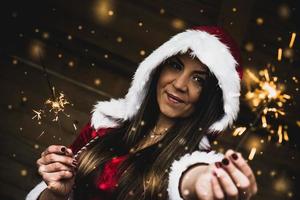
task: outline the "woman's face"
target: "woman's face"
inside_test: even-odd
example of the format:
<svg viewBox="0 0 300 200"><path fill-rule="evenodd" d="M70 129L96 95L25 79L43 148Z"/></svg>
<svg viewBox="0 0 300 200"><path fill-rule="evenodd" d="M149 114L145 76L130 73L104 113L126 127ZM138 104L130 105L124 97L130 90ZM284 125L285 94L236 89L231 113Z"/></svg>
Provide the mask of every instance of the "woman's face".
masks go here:
<svg viewBox="0 0 300 200"><path fill-rule="evenodd" d="M157 93L157 99L160 110L161 113L170 118L183 118L188 116L194 111L196 102L199 100L200 95L203 88L204 82L208 75L208 71L207 67L196 58L194 59L187 54L173 56L165 61L162 67L163 67L158 81L156 93Z"/></svg>

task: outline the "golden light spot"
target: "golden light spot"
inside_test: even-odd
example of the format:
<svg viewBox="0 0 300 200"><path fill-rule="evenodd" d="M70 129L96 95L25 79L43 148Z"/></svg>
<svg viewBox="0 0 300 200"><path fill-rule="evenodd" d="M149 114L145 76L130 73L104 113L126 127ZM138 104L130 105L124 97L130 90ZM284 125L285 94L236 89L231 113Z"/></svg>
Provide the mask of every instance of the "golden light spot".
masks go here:
<svg viewBox="0 0 300 200"><path fill-rule="evenodd" d="M43 45L40 41L36 40L35 40L31 42L30 45L30 51L29 49L31 57L35 59L40 59L44 54L44 50Z"/></svg>
<svg viewBox="0 0 300 200"><path fill-rule="evenodd" d="M34 147L35 149L39 149L39 145L37 144L35 144Z"/></svg>
<svg viewBox="0 0 300 200"><path fill-rule="evenodd" d="M262 174L261 170L257 170L256 174L259 176Z"/></svg>
<svg viewBox="0 0 300 200"><path fill-rule="evenodd" d="M144 23L140 22L139 21L138 26L142 27L144 25L142 24Z"/></svg>
<svg viewBox="0 0 300 200"><path fill-rule="evenodd" d="M237 8L233 7L235 8L232 8L233 13L234 12L237 12Z"/></svg>
<svg viewBox="0 0 300 200"><path fill-rule="evenodd" d="M96 33L95 30L91 30L91 34L95 34Z"/></svg>
<svg viewBox="0 0 300 200"><path fill-rule="evenodd" d="M245 50L249 52L253 52L254 50L254 44L251 42L247 42L245 45Z"/></svg>
<svg viewBox="0 0 300 200"><path fill-rule="evenodd" d="M78 30L82 30L83 28L80 24L78 27Z"/></svg>
<svg viewBox="0 0 300 200"><path fill-rule="evenodd" d="M17 65L18 64L18 60L17 59L13 59L12 62L13 65Z"/></svg>
<svg viewBox="0 0 300 200"><path fill-rule="evenodd" d="M110 16L114 15L114 11L110 10L108 12L109 17Z"/></svg>
<svg viewBox="0 0 300 200"><path fill-rule="evenodd" d="M69 67L74 67L75 65L74 61L69 61L68 64Z"/></svg>
<svg viewBox="0 0 300 200"><path fill-rule="evenodd" d="M105 54L104 57L105 58L107 59L108 58L108 54Z"/></svg>
<svg viewBox="0 0 300 200"><path fill-rule="evenodd" d="M281 61L282 57L282 48L278 48L278 53L277 60L280 61Z"/></svg>
<svg viewBox="0 0 300 200"><path fill-rule="evenodd" d="M140 55L143 56L146 54L145 50L140 50Z"/></svg>
<svg viewBox="0 0 300 200"><path fill-rule="evenodd" d="M186 26L184 21L178 18L174 18L176 19L173 19L171 23L172 27L179 30L180 29L184 29L185 27Z"/></svg>
<svg viewBox="0 0 300 200"><path fill-rule="evenodd" d="M58 58L62 58L64 56L61 54L62 53L58 54Z"/></svg>
<svg viewBox="0 0 300 200"><path fill-rule="evenodd" d="M48 39L50 36L48 32L43 32L42 36L44 39Z"/></svg>
<svg viewBox="0 0 300 200"><path fill-rule="evenodd" d="M122 37L118 36L120 37L117 37L116 41L117 39L117 42L121 43L123 41Z"/></svg>
<svg viewBox="0 0 300 200"><path fill-rule="evenodd" d="M12 105L8 105L8 109L12 110L10 109L12 109Z"/></svg>
<svg viewBox="0 0 300 200"><path fill-rule="evenodd" d="M289 190L290 185L289 181L286 178L282 177L277 179L276 179L273 184L273 186L275 190L275 191L280 192L287 192L288 188Z"/></svg>
<svg viewBox="0 0 300 200"><path fill-rule="evenodd" d="M288 58L292 58L294 56L294 52L293 49L289 48L285 48L287 49L284 49L283 53L284 57Z"/></svg>
<svg viewBox="0 0 300 200"><path fill-rule="evenodd" d="M279 6L278 9L278 14L281 18L286 19L288 19L290 17L291 11L289 6L285 4L283 4Z"/></svg>
<svg viewBox="0 0 300 200"><path fill-rule="evenodd" d="M23 96L22 98L22 102L27 102L28 98L27 100L27 97Z"/></svg>
<svg viewBox="0 0 300 200"><path fill-rule="evenodd" d="M264 21L264 19L260 17L259 16L256 20L257 25L263 25Z"/></svg>
<svg viewBox="0 0 300 200"><path fill-rule="evenodd" d="M102 82L100 78L98 78L94 80L94 84L97 86L100 86Z"/></svg>
<svg viewBox="0 0 300 200"><path fill-rule="evenodd" d="M165 9L161 8L160 10L160 14L164 14L165 13Z"/></svg>
<svg viewBox="0 0 300 200"><path fill-rule="evenodd" d="M273 177L277 174L275 170L271 170L270 172L270 176Z"/></svg>
<svg viewBox="0 0 300 200"><path fill-rule="evenodd" d="M22 169L20 172L20 175L23 176L27 176L27 174L28 174L26 169Z"/></svg>
<svg viewBox="0 0 300 200"><path fill-rule="evenodd" d="M35 28L35 32L38 33L39 31L39 29L37 28Z"/></svg>
<svg viewBox="0 0 300 200"><path fill-rule="evenodd" d="M68 40L72 40L72 36L70 35L68 35L67 38Z"/></svg>

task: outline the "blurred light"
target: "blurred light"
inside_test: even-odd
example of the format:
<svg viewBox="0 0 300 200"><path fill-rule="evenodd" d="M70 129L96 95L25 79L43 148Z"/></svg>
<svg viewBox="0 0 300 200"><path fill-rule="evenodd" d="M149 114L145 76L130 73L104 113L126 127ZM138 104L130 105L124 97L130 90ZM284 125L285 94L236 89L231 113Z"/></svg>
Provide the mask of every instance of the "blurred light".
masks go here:
<svg viewBox="0 0 300 200"><path fill-rule="evenodd" d="M251 42L247 42L245 45L245 50L249 52L253 52L254 50L254 44Z"/></svg>
<svg viewBox="0 0 300 200"><path fill-rule="evenodd" d="M62 58L64 56L61 54L62 53L58 54L58 58Z"/></svg>
<svg viewBox="0 0 300 200"><path fill-rule="evenodd" d="M165 13L165 9L161 8L160 10L160 14L164 14Z"/></svg>
<svg viewBox="0 0 300 200"><path fill-rule="evenodd" d="M102 82L100 78L98 78L94 80L94 84L97 86L100 86Z"/></svg>
<svg viewBox="0 0 300 200"><path fill-rule="evenodd" d="M144 25L142 24L144 23L140 22L138 24L140 27Z"/></svg>
<svg viewBox="0 0 300 200"><path fill-rule="evenodd" d="M93 8L95 16L97 21L103 24L105 24L109 23L112 19L115 13L114 12L114 7L111 1L105 0L97 0Z"/></svg>
<svg viewBox="0 0 300 200"><path fill-rule="evenodd" d="M39 59L44 56L44 52L43 43L39 42L41 41L35 40L31 42L29 48L29 52L32 58L37 59Z"/></svg>
<svg viewBox="0 0 300 200"><path fill-rule="evenodd" d="M68 40L72 40L72 36L70 35L68 35L67 38Z"/></svg>
<svg viewBox="0 0 300 200"><path fill-rule="evenodd" d="M233 7L235 8L232 8L233 13L234 12L237 12L237 8Z"/></svg>
<svg viewBox="0 0 300 200"><path fill-rule="evenodd" d="M144 56L146 52L144 51L146 50L140 50L140 55Z"/></svg>
<svg viewBox="0 0 300 200"><path fill-rule="evenodd" d="M108 58L108 54L105 54L104 57L105 58L107 59Z"/></svg>
<svg viewBox="0 0 300 200"><path fill-rule="evenodd" d="M173 19L171 23L172 27L179 30L180 29L184 29L185 25L185 22L183 20L176 18L177 19Z"/></svg>
<svg viewBox="0 0 300 200"><path fill-rule="evenodd" d="M121 43L123 41L122 37L118 36L120 37L117 37L116 41L117 39L117 42Z"/></svg>
<svg viewBox="0 0 300 200"><path fill-rule="evenodd" d="M289 48L285 48L287 49L284 49L283 53L284 57L288 58L292 58L294 56L294 52L293 49Z"/></svg>
<svg viewBox="0 0 300 200"><path fill-rule="evenodd" d="M256 19L256 21L257 25L263 25L264 21L264 19L260 17Z"/></svg>
<svg viewBox="0 0 300 200"><path fill-rule="evenodd" d="M281 18L286 19L290 17L291 11L288 5L284 4L282 6L281 4L278 8L278 14Z"/></svg>
<svg viewBox="0 0 300 200"><path fill-rule="evenodd" d="M289 190L290 184L290 183L286 178L282 177L277 179L276 179L273 184L273 186L275 191L283 193L283 192L287 192Z"/></svg>
<svg viewBox="0 0 300 200"><path fill-rule="evenodd" d="M48 39L50 36L48 32L43 32L42 36L44 39Z"/></svg>
<svg viewBox="0 0 300 200"><path fill-rule="evenodd" d="M22 169L20 172L20 175L23 176L27 176L27 174L28 174L26 169Z"/></svg>
<svg viewBox="0 0 300 200"><path fill-rule="evenodd" d="M78 30L82 30L83 28L80 24L78 27Z"/></svg>
<svg viewBox="0 0 300 200"><path fill-rule="evenodd" d="M74 67L75 65L74 61L69 61L68 64L69 67Z"/></svg>
<svg viewBox="0 0 300 200"><path fill-rule="evenodd" d="M17 65L18 64L18 60L17 59L13 59L12 62L13 65Z"/></svg>

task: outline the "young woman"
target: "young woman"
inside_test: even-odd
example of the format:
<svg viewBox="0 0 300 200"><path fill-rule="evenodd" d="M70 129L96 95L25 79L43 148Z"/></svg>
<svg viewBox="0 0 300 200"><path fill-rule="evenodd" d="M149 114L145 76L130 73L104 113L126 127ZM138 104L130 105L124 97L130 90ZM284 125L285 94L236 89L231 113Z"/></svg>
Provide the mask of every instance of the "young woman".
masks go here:
<svg viewBox="0 0 300 200"><path fill-rule="evenodd" d="M95 199L101 200L114 199L122 200L153 199L170 199L174 200L185 199L211 200L216 199L250 199L257 191L256 181L251 169L240 153L229 150L224 155L211 150L210 143L219 134L234 122L239 110L240 80L242 75L238 50L231 37L218 27L205 27L201 26L183 32L176 35L157 49L142 62L137 69L130 88L125 98L96 103L90 122L83 129L70 148L58 145L52 145L45 150L37 162L43 181L39 184L28 194L27 199Z"/></svg>

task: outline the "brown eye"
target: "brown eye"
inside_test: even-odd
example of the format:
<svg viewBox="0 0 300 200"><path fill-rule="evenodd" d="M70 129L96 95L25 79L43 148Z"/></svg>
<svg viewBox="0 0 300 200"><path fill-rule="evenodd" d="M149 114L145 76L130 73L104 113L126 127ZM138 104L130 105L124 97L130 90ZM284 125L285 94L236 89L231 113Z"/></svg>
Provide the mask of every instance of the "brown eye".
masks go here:
<svg viewBox="0 0 300 200"><path fill-rule="evenodd" d="M195 75L193 78L193 79L198 85L202 86L203 85L205 81L204 78L198 75Z"/></svg>
<svg viewBox="0 0 300 200"><path fill-rule="evenodd" d="M171 60L167 60L166 63L167 65L175 69L176 70L182 70L183 66L179 63L177 61Z"/></svg>

